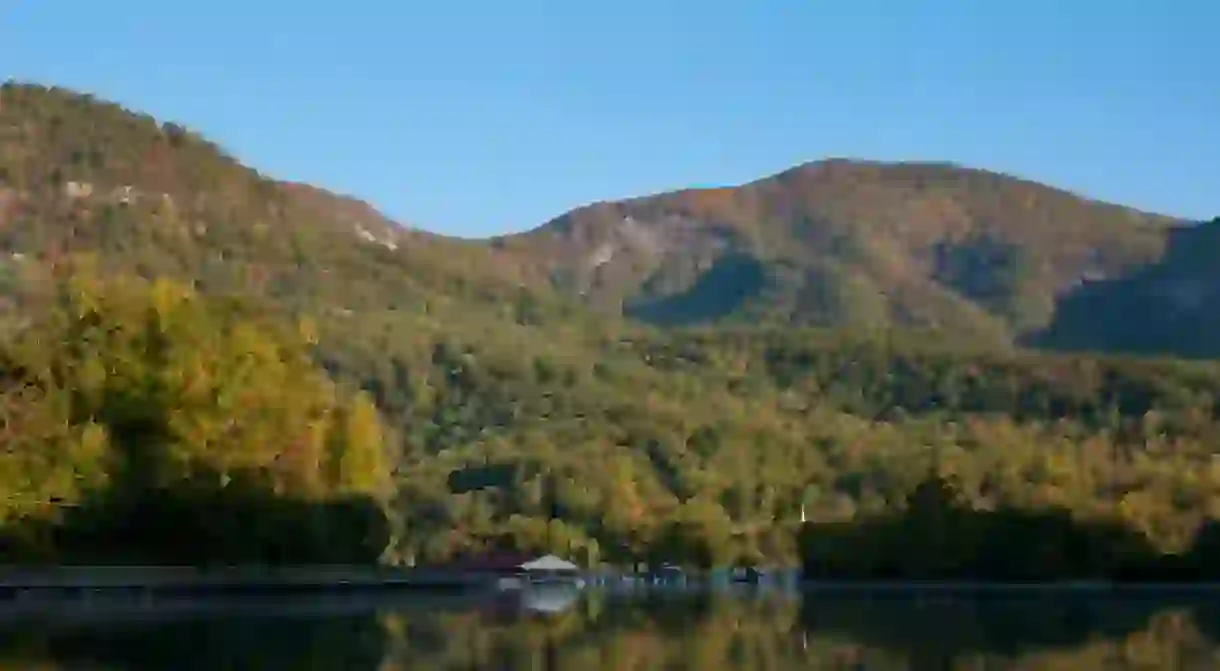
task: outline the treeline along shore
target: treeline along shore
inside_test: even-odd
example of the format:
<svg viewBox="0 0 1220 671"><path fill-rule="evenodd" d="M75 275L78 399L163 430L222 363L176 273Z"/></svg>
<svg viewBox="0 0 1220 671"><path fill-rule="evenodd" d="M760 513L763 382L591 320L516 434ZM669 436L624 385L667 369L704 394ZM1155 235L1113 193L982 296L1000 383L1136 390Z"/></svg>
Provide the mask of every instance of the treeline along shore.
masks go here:
<svg viewBox="0 0 1220 671"><path fill-rule="evenodd" d="M174 282L105 278L77 261L26 295L28 325L11 335L1 351L3 447L0 457L0 551L6 564L40 567L61 565L264 566L271 583L292 582L280 568L285 566L411 564L403 547L421 549L422 563L442 567L453 558L508 549L563 553L591 566L670 563L705 568L742 563L803 565L806 580L1043 582L1047 581L1198 582L1220 579L1220 526L1195 510L1210 497L1209 472L1162 490L1173 511L1120 491L1116 507L1007 504L1001 479L982 470L959 448L900 499L903 487L891 485L884 505L865 505L897 471L839 475L839 487L860 489L862 504L843 515L842 498L820 498L814 523L742 524L726 516L726 510L751 510L743 490L729 489L715 500L679 469L668 475L686 498L651 516L630 468L602 474L619 492L593 502L541 454L500 455L507 467L449 468L448 508L416 489L419 474L399 458L400 438L383 424L376 407L363 392L332 382L310 359L308 324L292 330L239 303L217 302ZM1113 452L1110 469L1139 464L1132 474L1147 479L1166 469ZM204 568L185 582L219 586L234 575ZM345 579L368 585L410 580L360 573ZM754 481L758 498L777 498L776 487L768 481ZM968 494L960 479L940 475L955 466L974 479ZM1163 529L1190 529L1194 537L1176 545ZM728 449L707 431L697 449ZM1054 481L1062 473L1031 470L1031 478ZM486 474L471 485L456 475Z"/></svg>
<svg viewBox="0 0 1220 671"><path fill-rule="evenodd" d="M1009 507L982 511L965 504L952 479L932 474L912 492L904 509L895 513L870 516L846 522L803 524L799 534L805 581L842 581L1022 584L1067 584L1096 587L1115 584L1220 583L1220 526L1213 522L1200 526L1192 544L1183 552L1162 551L1143 533L1116 519L1079 520L1067 509L1023 510Z"/></svg>

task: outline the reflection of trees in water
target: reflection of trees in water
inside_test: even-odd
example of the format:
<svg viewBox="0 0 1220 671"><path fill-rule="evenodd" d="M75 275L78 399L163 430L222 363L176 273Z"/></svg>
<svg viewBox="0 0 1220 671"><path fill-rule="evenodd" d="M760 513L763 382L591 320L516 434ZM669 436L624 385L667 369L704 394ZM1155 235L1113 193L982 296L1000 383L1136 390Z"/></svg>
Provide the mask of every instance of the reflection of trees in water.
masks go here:
<svg viewBox="0 0 1220 671"><path fill-rule="evenodd" d="M1002 596L963 598L895 596L867 599L840 596L806 600L801 615L806 630L822 639L843 641L870 651L889 651L912 668L943 668L987 662L987 668L1125 668L1149 655L1150 648L1156 648L1167 665L1150 668L1186 668L1168 662L1213 654L1216 646L1196 622L1206 620L1205 616L1195 617L1188 606L1171 607L1152 599L1120 599L1046 594L1042 596Z"/></svg>
<svg viewBox="0 0 1220 671"><path fill-rule="evenodd" d="M388 617L397 635L389 656L396 668L463 669L484 668L545 669L549 650L553 652L551 668L590 671L597 669L706 668L769 668L750 663L753 658L794 650L798 638L791 635L798 616L797 603L763 601L750 602L709 596L664 598L655 595L637 599L610 599L594 594L569 611L556 615L505 620L492 613L473 613L447 618ZM440 651L434 646L437 641L450 642ZM757 643L765 639L767 646L758 649ZM736 657L740 662L725 664Z"/></svg>
<svg viewBox="0 0 1220 671"><path fill-rule="evenodd" d="M0 631L0 670L93 668L140 671L158 669L349 669L379 671L406 669L575 669L579 671L642 669L758 670L779 669L1034 669L1217 668L1219 663L1217 606L1169 605L1152 600L1020 596L948 600L902 596L872 598L815 595L804 601L654 595L629 601L592 594L562 613L534 616L490 604L450 609L419 607L373 614L294 618L217 618L143 624L40 627L25 622Z"/></svg>
<svg viewBox="0 0 1220 671"><path fill-rule="evenodd" d="M99 669L121 671L191 671L288 669L377 669L384 654L385 637L375 618L368 616L301 618L230 618L114 626L96 625L38 629L33 623L16 626L3 633L0 646L4 651L17 651L12 669Z"/></svg>
<svg viewBox="0 0 1220 671"><path fill-rule="evenodd" d="M553 668L585 671L664 668L745 670L749 669L862 668L882 670L975 668L1024 669L1216 668L1220 653L1214 637L1207 635L1206 615L1194 616L1190 605L1172 608L1151 600L1044 597L1019 597L947 600L894 596L870 601L859 597L810 598L805 603L706 597L595 601L558 617L505 621L486 614L470 613L450 620L395 618L397 635L390 647L391 668L470 669L477 668L544 669L548 640L556 649Z"/></svg>

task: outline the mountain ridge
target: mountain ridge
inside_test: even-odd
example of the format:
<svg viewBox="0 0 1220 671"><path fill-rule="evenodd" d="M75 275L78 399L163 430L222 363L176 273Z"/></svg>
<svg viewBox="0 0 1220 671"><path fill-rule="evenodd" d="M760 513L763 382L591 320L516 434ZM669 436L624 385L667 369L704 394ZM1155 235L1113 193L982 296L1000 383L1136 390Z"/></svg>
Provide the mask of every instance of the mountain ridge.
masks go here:
<svg viewBox="0 0 1220 671"><path fill-rule="evenodd" d="M862 323L878 326L954 327L1012 342L1049 322L1056 298L1084 280L1115 276L1160 258L1165 231L1182 225L1181 220L1087 199L1061 189L991 171L942 162L890 162L834 159L811 162L735 187L682 190L618 201L605 201L572 210L509 241L551 261L555 285L599 307L660 323L705 323L731 318L826 326ZM703 304L675 320L664 303L694 289L712 268L712 294L723 294L725 284L754 284L732 305ZM728 267L715 268L718 260L728 258Z"/></svg>
<svg viewBox="0 0 1220 671"><path fill-rule="evenodd" d="M712 185L682 186L678 185L653 189L645 193L614 198L600 198L570 207L545 222L514 232L487 235L487 239L508 237L532 233L571 213L607 206L628 205L658 197L700 193L723 193L787 177L805 171L811 171L838 166L842 167L879 168L892 167L925 168L1002 179L1034 187L1051 189L1061 194L1081 201L1131 210L1150 217L1185 223L1194 222L1191 218L1128 205L1094 196L1085 191L1065 187L1021 173L980 166L953 160L923 159L876 159L860 156L830 155L823 157L810 159L782 168L772 170L760 177Z"/></svg>
<svg viewBox="0 0 1220 671"><path fill-rule="evenodd" d="M442 267L445 276L515 293L518 287L662 327L746 323L874 330L900 328L943 330L1001 345L1073 342L1113 350L1103 334L1057 337L1056 311L1087 283L1118 280L1161 262L1173 232L1186 226L1183 220L1104 202L1021 177L947 161L892 162L838 157L811 161L735 186L682 189L580 206L524 232L481 239L446 236L397 222L363 200L303 183L273 179L244 166L223 149L187 129L67 89L10 84L5 89L9 161L0 177L0 225L41 197L49 206L48 184L66 201L51 208L75 232L75 219L143 207L161 217L224 219L244 203L261 203L252 228L255 236L345 236L397 256L413 268ZM90 136L99 128L135 133L125 145L97 149L108 138ZM21 106L41 96L49 101L45 120L21 115ZM62 162L44 174L22 172L35 155ZM59 137L63 126L86 129L80 138ZM1153 338L1173 350L1174 335ZM209 226L195 222L196 238ZM239 239L252 231L233 230Z"/></svg>

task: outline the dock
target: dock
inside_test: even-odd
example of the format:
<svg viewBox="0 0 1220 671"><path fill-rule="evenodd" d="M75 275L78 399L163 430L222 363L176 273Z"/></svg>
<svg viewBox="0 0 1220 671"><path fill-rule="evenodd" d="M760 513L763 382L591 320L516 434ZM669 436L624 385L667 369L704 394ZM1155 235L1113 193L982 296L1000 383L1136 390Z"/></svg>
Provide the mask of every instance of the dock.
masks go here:
<svg viewBox="0 0 1220 671"><path fill-rule="evenodd" d="M147 566L88 566L0 567L0 599L20 598L37 594L86 595L94 593L132 592L153 595L195 595L218 594L241 595L323 593L406 589L462 590L478 588L488 584L485 577L440 569L410 569L368 566L231 566L209 567Z"/></svg>

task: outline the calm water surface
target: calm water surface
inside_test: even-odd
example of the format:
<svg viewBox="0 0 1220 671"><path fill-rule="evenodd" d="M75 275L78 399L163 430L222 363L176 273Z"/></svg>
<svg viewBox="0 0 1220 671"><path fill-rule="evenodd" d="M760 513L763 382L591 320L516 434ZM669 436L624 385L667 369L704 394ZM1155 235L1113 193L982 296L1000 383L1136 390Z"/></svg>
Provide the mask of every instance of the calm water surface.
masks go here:
<svg viewBox="0 0 1220 671"><path fill-rule="evenodd" d="M721 670L858 669L863 670L1220 669L1220 606L1215 599L1026 595L971 597L805 595L653 593L631 595L553 591L525 600L518 597L400 595L389 597L139 602L110 600L83 603L0 605L0 670L253 670L298 669L382 671L413 669Z"/></svg>

